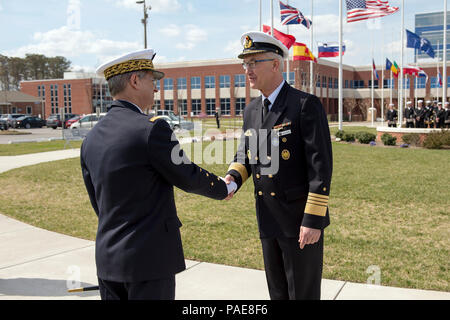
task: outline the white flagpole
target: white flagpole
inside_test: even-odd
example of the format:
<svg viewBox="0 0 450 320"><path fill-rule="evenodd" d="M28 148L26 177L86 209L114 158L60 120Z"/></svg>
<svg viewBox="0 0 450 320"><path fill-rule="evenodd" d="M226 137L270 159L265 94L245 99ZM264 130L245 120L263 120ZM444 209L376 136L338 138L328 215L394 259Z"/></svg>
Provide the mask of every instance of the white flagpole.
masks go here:
<svg viewBox="0 0 450 320"><path fill-rule="evenodd" d="M447 0L444 0L444 14L443 43L443 90L442 101L443 107L447 99L447 82L446 61L447 42L446 38L447 32Z"/></svg>
<svg viewBox="0 0 450 320"><path fill-rule="evenodd" d="M313 77L314 79L313 72L313 61L310 61L310 94L313 94ZM310 49L312 53L313 51L313 24L311 24L310 29L311 29L310 34ZM313 21L313 0L311 0L311 21Z"/></svg>
<svg viewBox="0 0 450 320"><path fill-rule="evenodd" d="M371 125L373 128L374 122L374 71L376 67L374 61L374 55L373 44L374 40L373 33L373 29L371 32L372 42L371 40L372 62L371 66L372 64L371 71L372 69L371 76Z"/></svg>
<svg viewBox="0 0 450 320"><path fill-rule="evenodd" d="M438 40L438 45L437 49L438 47L437 54L437 74L436 81L437 79L436 88L437 86L436 90L437 96L436 100L440 101L439 100L439 63L440 65L439 56L439 49L440 43Z"/></svg>
<svg viewBox="0 0 450 320"><path fill-rule="evenodd" d="M400 72L400 87L399 85L400 96L398 108L399 109L398 116L398 123L400 124L397 126L401 128L403 120L403 85L404 85L403 80L404 78L403 71L404 43L404 15L405 9L404 0L402 0L401 15L401 51Z"/></svg>
<svg viewBox="0 0 450 320"><path fill-rule="evenodd" d="M262 0L259 0L259 30L261 33L262 29Z"/></svg>
<svg viewBox="0 0 450 320"><path fill-rule="evenodd" d="M342 47L343 27L343 23L342 18L343 20L342 7L343 5L342 0L339 0L339 72L338 87L339 85L338 92L339 90L338 97L338 114L339 126L339 130L342 130L343 106L342 86L343 78L342 54Z"/></svg>
<svg viewBox="0 0 450 320"><path fill-rule="evenodd" d="M271 33L273 37L274 34L273 30L274 26L274 22L273 7L273 0L270 0L270 5L271 21Z"/></svg>
<svg viewBox="0 0 450 320"><path fill-rule="evenodd" d="M381 90L381 116L384 112L384 70L385 68L383 67L384 55L384 33L382 30L382 35L381 56L382 66L381 71L382 71ZM380 86L379 87L380 89ZM382 119L382 116L381 117Z"/></svg>

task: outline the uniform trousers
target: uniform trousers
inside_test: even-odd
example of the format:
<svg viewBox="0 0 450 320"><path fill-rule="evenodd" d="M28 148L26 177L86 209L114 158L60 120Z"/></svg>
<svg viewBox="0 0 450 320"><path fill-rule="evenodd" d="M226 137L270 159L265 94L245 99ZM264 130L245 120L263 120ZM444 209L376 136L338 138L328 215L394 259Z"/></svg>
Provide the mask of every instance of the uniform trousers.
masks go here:
<svg viewBox="0 0 450 320"><path fill-rule="evenodd" d="M307 245L301 250L299 246L298 238L261 238L266 277L271 300L320 300L323 262L323 230L318 243Z"/></svg>
<svg viewBox="0 0 450 320"><path fill-rule="evenodd" d="M98 278L99 289L101 298L103 300L175 300L175 275L165 279L158 279L141 282L116 282L103 280Z"/></svg>

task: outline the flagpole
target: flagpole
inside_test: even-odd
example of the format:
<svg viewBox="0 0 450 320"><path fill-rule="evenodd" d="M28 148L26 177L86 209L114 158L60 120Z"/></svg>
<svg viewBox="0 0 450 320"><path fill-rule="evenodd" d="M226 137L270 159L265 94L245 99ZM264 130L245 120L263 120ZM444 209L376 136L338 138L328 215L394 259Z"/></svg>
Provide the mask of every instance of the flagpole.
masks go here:
<svg viewBox="0 0 450 320"><path fill-rule="evenodd" d="M403 86L404 85L403 80L403 68L404 60L403 62L404 54L404 15L405 9L404 0L402 0L401 17L401 54L400 71L401 75L400 79L400 100L398 110L399 108L398 117L399 127L401 128L403 121Z"/></svg>
<svg viewBox="0 0 450 320"><path fill-rule="evenodd" d="M261 33L262 29L262 0L259 0L259 30Z"/></svg>
<svg viewBox="0 0 450 320"><path fill-rule="evenodd" d="M372 128L374 124L374 72L376 69L376 67L374 61L374 55L373 44L374 40L373 33L373 29L371 32L371 39L372 37L371 45L372 57L372 61L371 84L371 124Z"/></svg>
<svg viewBox="0 0 450 320"><path fill-rule="evenodd" d="M384 112L384 69L383 67L381 68L382 72L381 90L381 116ZM384 34L382 30L382 41L381 60L383 63L384 57Z"/></svg>
<svg viewBox="0 0 450 320"><path fill-rule="evenodd" d="M339 0L339 67L338 92L339 90L338 97L338 112L339 130L342 130L343 105L342 86L343 76L342 55L342 47L343 27L343 23L342 18L343 20L342 7L343 5L342 0Z"/></svg>
<svg viewBox="0 0 450 320"><path fill-rule="evenodd" d="M313 61L310 61L310 94L313 94ZM314 27L312 23L310 26L311 31L310 34L310 49L312 53L313 51L313 29ZM311 0L311 21L313 21L313 0Z"/></svg>
<svg viewBox="0 0 450 320"><path fill-rule="evenodd" d="M271 27L272 37L274 34L273 30L274 26L274 22L273 7L273 0L270 0L270 6L271 22Z"/></svg>
<svg viewBox="0 0 450 320"><path fill-rule="evenodd" d="M439 59L439 49L440 43L438 40L437 55L437 75L436 79L437 81L437 85L436 83L437 87L436 89L437 99L435 99L439 101L439 76L440 72L439 67L440 62Z"/></svg>
<svg viewBox="0 0 450 320"><path fill-rule="evenodd" d="M443 46L443 90L442 101L443 107L447 99L447 82L446 61L447 42L446 38L447 30L447 0L444 0L444 16L443 41L444 41Z"/></svg>

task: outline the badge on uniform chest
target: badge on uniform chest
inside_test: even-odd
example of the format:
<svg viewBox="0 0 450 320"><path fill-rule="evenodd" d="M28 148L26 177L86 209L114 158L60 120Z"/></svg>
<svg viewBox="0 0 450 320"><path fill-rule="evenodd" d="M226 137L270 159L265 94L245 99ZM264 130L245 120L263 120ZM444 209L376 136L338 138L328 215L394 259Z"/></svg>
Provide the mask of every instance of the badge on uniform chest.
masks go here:
<svg viewBox="0 0 450 320"><path fill-rule="evenodd" d="M275 126L272 128L277 134L279 137L291 134L292 133L291 128L291 122L287 122Z"/></svg>

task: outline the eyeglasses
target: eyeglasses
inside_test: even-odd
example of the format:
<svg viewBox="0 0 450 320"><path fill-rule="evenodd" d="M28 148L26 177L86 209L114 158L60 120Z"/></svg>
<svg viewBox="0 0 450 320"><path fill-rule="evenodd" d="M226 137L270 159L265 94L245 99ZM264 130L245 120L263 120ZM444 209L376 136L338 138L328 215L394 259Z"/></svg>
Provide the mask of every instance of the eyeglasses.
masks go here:
<svg viewBox="0 0 450 320"><path fill-rule="evenodd" d="M248 62L243 62L242 65L243 69L246 70L250 69L254 69L256 65L256 63L261 62L271 61L274 60L273 58L271 59L267 59L255 60Z"/></svg>

